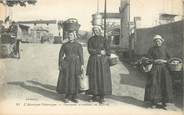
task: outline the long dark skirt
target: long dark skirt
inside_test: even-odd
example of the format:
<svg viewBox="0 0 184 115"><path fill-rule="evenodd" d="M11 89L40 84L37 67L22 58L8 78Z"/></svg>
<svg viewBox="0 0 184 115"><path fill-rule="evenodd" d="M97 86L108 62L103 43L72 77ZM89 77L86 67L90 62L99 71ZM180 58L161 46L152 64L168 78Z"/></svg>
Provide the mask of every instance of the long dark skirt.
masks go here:
<svg viewBox="0 0 184 115"><path fill-rule="evenodd" d="M71 61L66 61L65 65L63 66L66 66L62 68L62 69L59 73L59 75L57 84L57 88L56 90L57 92L63 94L61 93L68 94L75 94L79 92L79 82L78 77L81 73L80 68L80 63L78 59L77 61L73 61L69 60Z"/></svg>
<svg viewBox="0 0 184 115"><path fill-rule="evenodd" d="M144 100L147 101L154 103L165 102L163 103L172 102L173 98L173 93L172 84L171 75L170 77L169 72L165 64L156 64L158 65L154 65L152 71L148 73L147 77L147 81L145 91L145 96Z"/></svg>
<svg viewBox="0 0 184 115"><path fill-rule="evenodd" d="M87 74L89 77L89 89L87 93L89 94L96 95L111 95L112 93L112 89L111 76L110 67L106 56L102 56L92 55L94 56L90 56L88 61L87 70Z"/></svg>

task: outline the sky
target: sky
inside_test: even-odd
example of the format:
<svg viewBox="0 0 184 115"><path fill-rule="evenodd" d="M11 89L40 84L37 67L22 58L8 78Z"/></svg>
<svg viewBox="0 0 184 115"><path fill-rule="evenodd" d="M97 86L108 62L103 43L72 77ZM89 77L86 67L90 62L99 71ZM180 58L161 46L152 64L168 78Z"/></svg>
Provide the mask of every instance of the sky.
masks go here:
<svg viewBox="0 0 184 115"><path fill-rule="evenodd" d="M141 26L144 27L148 27L158 25L159 15L159 14L163 13L167 13L179 15L174 19L179 20L180 20L182 16L182 0L131 0L131 7L130 9L132 21L134 16L140 16L141 18Z"/></svg>
<svg viewBox="0 0 184 115"><path fill-rule="evenodd" d="M13 20L19 21L22 20L37 20L41 19L46 20L65 20L69 18L77 18L79 22L81 25L81 29L84 30L90 30L92 17L91 15L97 11L97 0L36 0L38 1L35 6L31 5L30 5L26 7L22 7L16 6L12 8L13 10ZM148 27L153 25L158 17L160 12L168 12L178 14L180 18L182 14L182 8L181 1L183 0L131 0L131 20L132 20L134 16L141 16L142 24L144 27ZM120 2L122 0L107 0L107 12L119 12ZM104 0L99 0L99 4L100 8L99 7L100 12L104 12ZM3 13L5 12L1 4L0 9L0 19L2 19L4 14Z"/></svg>
<svg viewBox="0 0 184 115"><path fill-rule="evenodd" d="M17 6L13 8L13 19L16 20L28 20L43 19L47 20L48 19L65 20L69 18L77 18L79 22L81 25L81 29L85 29L89 30L91 25L92 16L91 15L97 11L97 0L37 0L36 6L30 5L26 7L19 7ZM107 11L112 12L119 12L120 0L107 0L107 5L108 7ZM99 4L100 8L99 7L100 12L103 12L104 10L104 0L99 0Z"/></svg>

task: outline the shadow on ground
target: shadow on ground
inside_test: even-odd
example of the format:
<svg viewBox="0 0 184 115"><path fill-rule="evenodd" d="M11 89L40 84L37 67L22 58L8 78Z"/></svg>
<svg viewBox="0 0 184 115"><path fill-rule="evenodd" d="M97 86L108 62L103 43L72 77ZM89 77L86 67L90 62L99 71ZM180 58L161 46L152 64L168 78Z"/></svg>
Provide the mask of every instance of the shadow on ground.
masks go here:
<svg viewBox="0 0 184 115"><path fill-rule="evenodd" d="M10 85L14 85L19 86L27 90L41 95L48 98L59 101L63 101L64 97L64 95L63 94L59 94L55 91L56 87L56 86L51 85L47 84L44 84L37 81L30 80L23 82L24 81L19 81L9 82L6 84ZM145 103L144 105L143 101L138 100L134 98L126 96L117 96L113 95L111 96L107 96L107 98L121 102L122 102L138 106L143 107L145 107ZM87 101L91 98L89 95L81 94L79 94L78 97L80 100ZM27 84L30 83L31 83L31 85ZM27 82L29 83L26 83Z"/></svg>
<svg viewBox="0 0 184 115"><path fill-rule="evenodd" d="M9 82L6 84L19 86L27 90L41 95L48 98L55 100L61 100L61 102L64 97L63 95L59 94L58 94L54 91L48 90L37 86L29 85L27 83L20 81L17 81L13 82Z"/></svg>
<svg viewBox="0 0 184 115"><path fill-rule="evenodd" d="M56 91L56 86L51 85L47 84L43 84L37 81L29 80L29 81L24 82L22 81L18 81L10 82L6 83L9 85L14 85L19 86L27 90L41 95L48 98L59 101L63 101L64 97L64 94L58 94ZM146 108L150 106L149 104L146 104L142 101L132 97L126 96L120 96L110 95L112 96L107 96L107 98L118 101L120 102L129 104L137 106ZM89 95L82 94L82 93L78 95L78 98L83 101L87 101L86 102L91 98ZM180 101L182 100L177 98L176 106L179 106L177 107L182 108L182 106L179 101ZM26 82L28 82L32 84L32 85L27 84Z"/></svg>
<svg viewBox="0 0 184 115"><path fill-rule="evenodd" d="M56 90L56 86L51 85L47 84L43 84L37 81L30 80L26 81L35 85L42 86L44 88L51 90Z"/></svg>
<svg viewBox="0 0 184 115"><path fill-rule="evenodd" d="M121 84L125 84L138 87L143 88L145 88L146 76L142 73L141 73L136 69L132 67L132 66L127 64L123 62L122 62L128 70L129 72L129 74L120 74L120 82Z"/></svg>
<svg viewBox="0 0 184 115"><path fill-rule="evenodd" d="M59 101L63 101L64 97L64 94L58 94L56 91L56 86L54 86L47 84L43 84L37 81L34 81L30 80L25 82L24 82L22 81L9 82L6 84L10 85L14 85L19 86L27 90L41 95L48 98ZM85 101L89 100L89 97L87 95L79 94L79 99ZM27 82L31 83L34 85L30 85L26 83Z"/></svg>

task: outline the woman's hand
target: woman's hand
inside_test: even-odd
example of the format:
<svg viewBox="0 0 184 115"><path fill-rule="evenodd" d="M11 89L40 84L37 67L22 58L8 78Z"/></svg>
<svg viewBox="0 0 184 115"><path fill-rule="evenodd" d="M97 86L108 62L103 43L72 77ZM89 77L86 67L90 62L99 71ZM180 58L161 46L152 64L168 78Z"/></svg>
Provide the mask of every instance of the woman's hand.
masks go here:
<svg viewBox="0 0 184 115"><path fill-rule="evenodd" d="M84 72L84 65L81 66L81 71Z"/></svg>
<svg viewBox="0 0 184 115"><path fill-rule="evenodd" d="M106 51L105 50L101 50L101 55L106 55Z"/></svg>

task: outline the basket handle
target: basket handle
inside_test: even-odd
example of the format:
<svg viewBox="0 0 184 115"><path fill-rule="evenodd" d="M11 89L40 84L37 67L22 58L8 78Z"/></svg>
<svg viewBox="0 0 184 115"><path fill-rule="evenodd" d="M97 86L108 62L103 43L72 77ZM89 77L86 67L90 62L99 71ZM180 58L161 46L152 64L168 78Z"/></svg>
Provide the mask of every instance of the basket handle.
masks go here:
<svg viewBox="0 0 184 115"><path fill-rule="evenodd" d="M170 64L171 61L176 60L180 62L181 63L182 63L182 59L178 58L172 58L168 61Z"/></svg>

